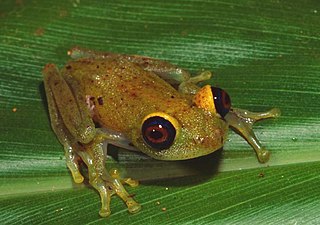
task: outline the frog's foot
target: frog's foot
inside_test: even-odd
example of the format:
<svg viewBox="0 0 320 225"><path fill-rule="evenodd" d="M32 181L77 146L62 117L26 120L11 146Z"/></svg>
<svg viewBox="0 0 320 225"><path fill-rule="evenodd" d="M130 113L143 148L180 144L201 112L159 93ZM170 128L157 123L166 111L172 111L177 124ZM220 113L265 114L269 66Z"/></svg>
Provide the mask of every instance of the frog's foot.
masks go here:
<svg viewBox="0 0 320 225"><path fill-rule="evenodd" d="M207 71L203 71L199 74L195 76L191 77L187 80L181 83L178 88L181 93L188 94L196 94L200 89L200 87L196 84L198 83L209 79L212 77L212 73L211 72L206 70Z"/></svg>
<svg viewBox="0 0 320 225"><path fill-rule="evenodd" d="M232 109L224 118L231 127L233 128L252 146L256 153L259 162L264 163L268 161L270 156L270 152L263 147L260 142L255 135L253 131L252 127L255 122L263 119L274 118L280 116L280 109L274 108L266 112L256 113L245 110L239 109Z"/></svg>
<svg viewBox="0 0 320 225"><path fill-rule="evenodd" d="M126 184L132 187L136 187L140 184L139 183L138 181L131 178L121 178L121 176L119 170L118 170L114 168L110 170L109 174L110 174L112 178L117 179L119 179L120 180L122 184Z"/></svg>
<svg viewBox="0 0 320 225"><path fill-rule="evenodd" d="M190 78L187 82L193 83L196 84L202 81L205 81L211 78L212 76L212 75L211 71L206 70L204 71L203 71L197 75L192 77L190 77Z"/></svg>
<svg viewBox="0 0 320 225"><path fill-rule="evenodd" d="M83 182L84 180L84 178L80 172L79 167L78 161L80 160L78 156L73 153L73 149L70 147L66 147L65 145L65 154L67 167L68 167L71 173L74 180L74 182L79 184Z"/></svg>
<svg viewBox="0 0 320 225"><path fill-rule="evenodd" d="M132 213L136 213L140 211L141 207L125 189L120 179L115 179L108 175L106 176L99 176L93 179L90 179L90 184L99 192L101 200L101 208L99 212L100 216L103 217L108 217L111 213L110 207L111 197L116 194L118 196L124 201L127 206L129 212Z"/></svg>
<svg viewBox="0 0 320 225"><path fill-rule="evenodd" d="M101 208L99 212L101 217L106 217L110 215L110 205L111 197L115 194L123 200L127 206L129 212L134 213L138 212L141 208L141 207L126 190L123 185L124 182L132 186L137 186L138 183L130 179L121 179L118 171L114 170L110 173L107 172L105 166L105 159L103 150L101 142L105 139L104 135L98 132L98 133L94 140L88 144L82 146L84 150L78 151L78 154L88 167L89 183L99 192L101 200Z"/></svg>

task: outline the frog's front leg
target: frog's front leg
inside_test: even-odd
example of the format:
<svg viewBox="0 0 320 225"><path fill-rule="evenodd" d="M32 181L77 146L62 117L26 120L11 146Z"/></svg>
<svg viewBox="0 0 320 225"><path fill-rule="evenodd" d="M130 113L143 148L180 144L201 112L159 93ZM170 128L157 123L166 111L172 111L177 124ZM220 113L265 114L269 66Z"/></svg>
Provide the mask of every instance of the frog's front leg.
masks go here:
<svg viewBox="0 0 320 225"><path fill-rule="evenodd" d="M253 124L257 121L270 118L275 118L280 116L280 109L274 108L266 112L256 113L258 112L251 112L247 110L233 108L227 113L224 118L230 126L238 132L252 147L255 151L259 162L264 163L268 161L270 156L270 152L265 149L255 135L252 128Z"/></svg>
<svg viewBox="0 0 320 225"><path fill-rule="evenodd" d="M130 213L135 213L139 211L141 207L128 193L125 189L122 183L130 184L128 185L132 186L136 186L139 184L135 181L130 179L121 179L119 174L113 171L110 175L105 168L105 160L104 153L102 147L102 143L105 139L109 139L108 135L104 134L98 134L93 141L88 144L84 144L81 151L77 152L88 167L89 179L90 184L99 192L101 200L101 208L99 212L101 217L106 217L110 215L110 201L112 195L116 194L124 201L127 206Z"/></svg>
<svg viewBox="0 0 320 225"><path fill-rule="evenodd" d="M44 81L47 98L50 117L52 127L62 145L64 146L66 157L67 165L71 172L76 183L81 183L84 179L79 170L78 160L84 161L88 167L89 171L89 183L99 192L101 199L102 207L99 214L104 217L110 215L110 198L112 194L116 193L120 198L124 200L128 207L129 211L133 213L139 211L140 207L127 192L123 186L119 175L115 176L114 173L111 175L107 173L105 166L105 159L101 145L104 140L116 142L117 136L99 131L97 131L88 111L87 107L80 107L79 96L74 95L68 84L60 74L56 66L52 64L48 64L44 69ZM127 179L123 182L133 186L138 184L132 180Z"/></svg>

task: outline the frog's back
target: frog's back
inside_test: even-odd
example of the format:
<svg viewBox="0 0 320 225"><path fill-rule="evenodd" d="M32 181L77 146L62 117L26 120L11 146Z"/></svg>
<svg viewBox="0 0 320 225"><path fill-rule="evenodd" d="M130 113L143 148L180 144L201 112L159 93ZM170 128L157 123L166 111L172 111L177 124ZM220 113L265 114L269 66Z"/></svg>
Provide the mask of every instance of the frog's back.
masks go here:
<svg viewBox="0 0 320 225"><path fill-rule="evenodd" d="M118 131L126 133L133 127L137 125L137 121L141 121L143 117L150 113L160 111L171 114L190 109L189 103L176 89L152 72L144 70L136 64L123 59L113 58L115 59L82 59L70 62L66 65L63 73L66 79L70 83L77 83L81 90L83 97L92 108L95 120L105 127Z"/></svg>

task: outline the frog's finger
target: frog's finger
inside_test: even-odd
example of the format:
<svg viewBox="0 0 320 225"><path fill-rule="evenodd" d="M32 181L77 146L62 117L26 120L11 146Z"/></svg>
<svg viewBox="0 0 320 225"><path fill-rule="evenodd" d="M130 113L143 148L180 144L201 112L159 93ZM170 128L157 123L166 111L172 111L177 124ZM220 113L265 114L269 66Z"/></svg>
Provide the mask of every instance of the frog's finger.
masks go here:
<svg viewBox="0 0 320 225"><path fill-rule="evenodd" d="M78 162L79 156L74 153L74 148L68 145L64 145L66 161L66 163L71 173L75 183L79 183L78 184L83 182L84 178L80 172Z"/></svg>
<svg viewBox="0 0 320 225"><path fill-rule="evenodd" d="M120 180L122 184L126 184L132 187L137 187L139 185L139 181L137 180L135 180L131 178L121 178L121 176L119 170L115 168L112 168L109 173L110 174L112 178L117 179L119 179Z"/></svg>
<svg viewBox="0 0 320 225"><path fill-rule="evenodd" d="M105 217L109 216L111 212L110 207L111 196L115 194L123 200L126 204L130 213L134 213L139 211L141 207L126 190L121 182L120 176L118 172L114 173L114 171L112 176L106 171L105 164L105 160L103 150L101 144L103 137L97 135L91 143L82 145L85 151L79 151L79 155L88 167L89 181L92 186L99 192L101 200L101 208L99 212L100 216Z"/></svg>
<svg viewBox="0 0 320 225"><path fill-rule="evenodd" d="M50 89L55 104L67 129L76 140L82 143L86 143L90 142L93 138L95 134L95 127L92 119L88 117L84 117L81 113L75 98L70 88L64 79L60 75L58 70L56 66L52 64L47 64L43 71L46 89Z"/></svg>
<svg viewBox="0 0 320 225"><path fill-rule="evenodd" d="M272 118L276 118L280 116L281 114L281 113L280 109L276 108L272 108L271 110L264 112L251 112L247 110L235 108L233 108L232 111L242 118L246 118L248 123L252 124L260 120Z"/></svg>

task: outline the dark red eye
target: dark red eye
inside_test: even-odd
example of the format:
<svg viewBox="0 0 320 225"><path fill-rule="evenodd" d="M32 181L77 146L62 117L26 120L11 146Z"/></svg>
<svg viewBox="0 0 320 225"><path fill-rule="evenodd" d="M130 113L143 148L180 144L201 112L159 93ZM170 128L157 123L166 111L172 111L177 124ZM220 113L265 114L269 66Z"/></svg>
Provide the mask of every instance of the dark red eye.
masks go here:
<svg viewBox="0 0 320 225"><path fill-rule="evenodd" d="M176 130L175 128L170 121L167 120L162 117L158 116L154 116L149 118L145 120L142 126L142 136L146 144L153 148L154 149L159 150L168 149L173 144L176 134Z"/></svg>
<svg viewBox="0 0 320 225"><path fill-rule="evenodd" d="M229 95L224 90L217 87L211 87L211 90L213 95L215 107L217 112L223 117L230 111L231 105L231 101Z"/></svg>

